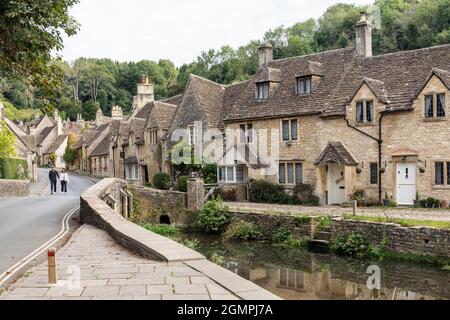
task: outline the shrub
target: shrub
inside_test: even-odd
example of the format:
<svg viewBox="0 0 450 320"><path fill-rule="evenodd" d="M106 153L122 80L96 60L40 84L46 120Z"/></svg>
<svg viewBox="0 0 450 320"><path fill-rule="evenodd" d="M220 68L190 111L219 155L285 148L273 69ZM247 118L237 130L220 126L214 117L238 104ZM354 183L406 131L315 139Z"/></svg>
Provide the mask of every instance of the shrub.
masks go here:
<svg viewBox="0 0 450 320"><path fill-rule="evenodd" d="M179 232L178 228L168 225L160 225L144 224L143 227L148 230L157 234L167 237L174 237L178 236Z"/></svg>
<svg viewBox="0 0 450 320"><path fill-rule="evenodd" d="M226 240L234 239L243 240L256 240L262 238L262 233L254 223L245 221L240 219L241 220L234 221L227 229L224 236Z"/></svg>
<svg viewBox="0 0 450 320"><path fill-rule="evenodd" d="M228 207L224 204L222 198L216 198L207 202L206 202L202 210L197 214L196 221L198 225L206 232L209 233L211 232L216 233L221 231L224 225L228 223L230 218L228 211Z"/></svg>
<svg viewBox="0 0 450 320"><path fill-rule="evenodd" d="M216 189L214 192L214 196L222 198L224 201L235 202L237 199L237 190L235 189L224 190L222 189Z"/></svg>
<svg viewBox="0 0 450 320"><path fill-rule="evenodd" d="M187 182L189 178L188 176L179 176L176 183L176 190L180 192L187 192Z"/></svg>
<svg viewBox="0 0 450 320"><path fill-rule="evenodd" d="M289 239L292 235L290 231L287 229L283 227L280 227L272 236L272 241L275 243L280 243L284 242Z"/></svg>
<svg viewBox="0 0 450 320"><path fill-rule="evenodd" d="M315 230L318 232L322 231L326 229L330 226L332 222L332 218L329 216L318 216L320 217L316 217L315 220L317 223Z"/></svg>
<svg viewBox="0 0 450 320"><path fill-rule="evenodd" d="M182 243L183 245L193 250L197 250L200 244L199 240L195 239L185 239Z"/></svg>
<svg viewBox="0 0 450 320"><path fill-rule="evenodd" d="M170 176L166 173L165 173L159 172L161 173L156 173L153 178L153 183L154 187L160 190L168 190L170 187L171 181Z"/></svg>
<svg viewBox="0 0 450 320"><path fill-rule="evenodd" d="M28 166L27 161L22 159L4 158L0 158L0 179L24 180L29 178L28 173Z"/></svg>
<svg viewBox="0 0 450 320"><path fill-rule="evenodd" d="M284 189L280 185L271 183L267 181L259 180L261 181L254 181L250 184L249 191L249 199L251 202L264 203L269 203L292 204L296 202L292 197L285 193Z"/></svg>
<svg viewBox="0 0 450 320"><path fill-rule="evenodd" d="M429 208L439 208L440 206L440 200L438 199L436 199L432 197L428 197L426 200L426 207Z"/></svg>
<svg viewBox="0 0 450 320"><path fill-rule="evenodd" d="M298 203L299 204L307 206L318 206L319 204L319 197L317 197L314 193L314 186L310 184L299 184L297 185L296 185L293 191L293 196L294 198Z"/></svg>
<svg viewBox="0 0 450 320"><path fill-rule="evenodd" d="M311 221L311 217L305 215L301 215L299 216L295 216L294 219L295 220L297 224L302 225L307 224Z"/></svg>
<svg viewBox="0 0 450 320"><path fill-rule="evenodd" d="M351 234L342 235L337 238L331 245L331 250L338 254L348 255L354 257L371 257L374 253L374 248L366 238L360 234L354 233L349 233Z"/></svg>

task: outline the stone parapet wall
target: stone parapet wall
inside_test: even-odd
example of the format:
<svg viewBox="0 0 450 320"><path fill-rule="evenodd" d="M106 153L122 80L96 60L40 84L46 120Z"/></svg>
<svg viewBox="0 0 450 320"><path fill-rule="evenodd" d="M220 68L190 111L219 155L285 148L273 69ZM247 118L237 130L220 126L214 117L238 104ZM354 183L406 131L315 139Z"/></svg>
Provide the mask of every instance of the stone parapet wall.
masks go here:
<svg viewBox="0 0 450 320"><path fill-rule="evenodd" d="M139 207L137 209L139 216L138 218L152 224L159 224L161 216L165 215L170 218L170 222L178 226L183 226L189 223L189 215L187 212L187 193L174 191L169 191L140 187L132 187L131 190L135 196Z"/></svg>
<svg viewBox="0 0 450 320"><path fill-rule="evenodd" d="M331 225L331 241L335 240L341 235L349 234L353 232L361 234L373 244L380 245L386 240L386 248L398 252L422 255L443 256L450 257L450 230L425 227L403 227L399 225L390 223L382 223L361 221L342 219L334 219Z"/></svg>
<svg viewBox="0 0 450 320"><path fill-rule="evenodd" d="M15 197L26 197L30 196L30 181L28 180L14 180L0 179L0 198Z"/></svg>

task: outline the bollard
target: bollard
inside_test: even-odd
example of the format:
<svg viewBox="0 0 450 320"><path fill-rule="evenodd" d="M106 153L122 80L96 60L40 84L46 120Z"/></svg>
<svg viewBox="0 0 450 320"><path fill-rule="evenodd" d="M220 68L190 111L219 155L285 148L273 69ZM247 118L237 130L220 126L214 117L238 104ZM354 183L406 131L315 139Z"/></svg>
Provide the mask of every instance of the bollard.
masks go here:
<svg viewBox="0 0 450 320"><path fill-rule="evenodd" d="M352 203L353 212L353 216L356 216L357 205L357 201L355 199Z"/></svg>
<svg viewBox="0 0 450 320"><path fill-rule="evenodd" d="M57 279L56 260L56 249L54 248L49 248L48 251L48 274L49 284L57 284Z"/></svg>

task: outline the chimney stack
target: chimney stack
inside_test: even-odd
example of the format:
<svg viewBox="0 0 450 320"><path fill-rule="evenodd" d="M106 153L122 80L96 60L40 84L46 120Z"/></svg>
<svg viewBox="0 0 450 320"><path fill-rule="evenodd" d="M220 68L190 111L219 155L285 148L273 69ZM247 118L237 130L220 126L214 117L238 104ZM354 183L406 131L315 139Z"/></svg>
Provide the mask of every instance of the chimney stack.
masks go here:
<svg viewBox="0 0 450 320"><path fill-rule="evenodd" d="M259 62L259 66L261 67L265 66L272 61L273 61L273 48L271 44L267 42L267 43L262 44L258 49Z"/></svg>
<svg viewBox="0 0 450 320"><path fill-rule="evenodd" d="M97 126L99 126L103 124L103 115L102 111L100 107L99 106L96 112L96 117L95 122Z"/></svg>
<svg viewBox="0 0 450 320"><path fill-rule="evenodd" d="M139 110L143 107L148 103L154 101L154 90L153 85L149 80L148 76L144 75L142 75L140 79L140 83L138 85L137 90L137 94L138 95L134 96L133 103L133 114L135 110Z"/></svg>
<svg viewBox="0 0 450 320"><path fill-rule="evenodd" d="M36 134L36 130L35 126L30 126L29 129L29 133L31 136L35 136Z"/></svg>
<svg viewBox="0 0 450 320"><path fill-rule="evenodd" d="M120 106L113 106L112 109L112 120L122 120L123 116L123 114L122 110Z"/></svg>
<svg viewBox="0 0 450 320"><path fill-rule="evenodd" d="M371 24L367 21L367 17L365 12L361 12L360 18L359 22L355 25L356 35L356 50L358 55L364 57L372 57L372 28Z"/></svg>

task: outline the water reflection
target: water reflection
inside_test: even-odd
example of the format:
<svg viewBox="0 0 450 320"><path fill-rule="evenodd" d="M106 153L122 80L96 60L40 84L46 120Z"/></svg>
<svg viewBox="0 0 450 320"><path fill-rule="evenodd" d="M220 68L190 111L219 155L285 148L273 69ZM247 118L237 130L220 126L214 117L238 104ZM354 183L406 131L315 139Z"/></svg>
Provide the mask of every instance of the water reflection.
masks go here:
<svg viewBox="0 0 450 320"><path fill-rule="evenodd" d="M215 256L220 256L224 267L257 284L282 298L292 300L315 300L319 299L336 300L421 300L450 299L450 273L437 269L415 265L386 262L382 264L375 262L381 268L381 288L369 290L367 283L369 276L366 269L373 263L345 258L326 253L318 253L302 250L292 250L286 251L265 243L244 243L240 242L226 243L217 242L215 237L195 236L200 240L201 246L197 249L208 257Z"/></svg>

